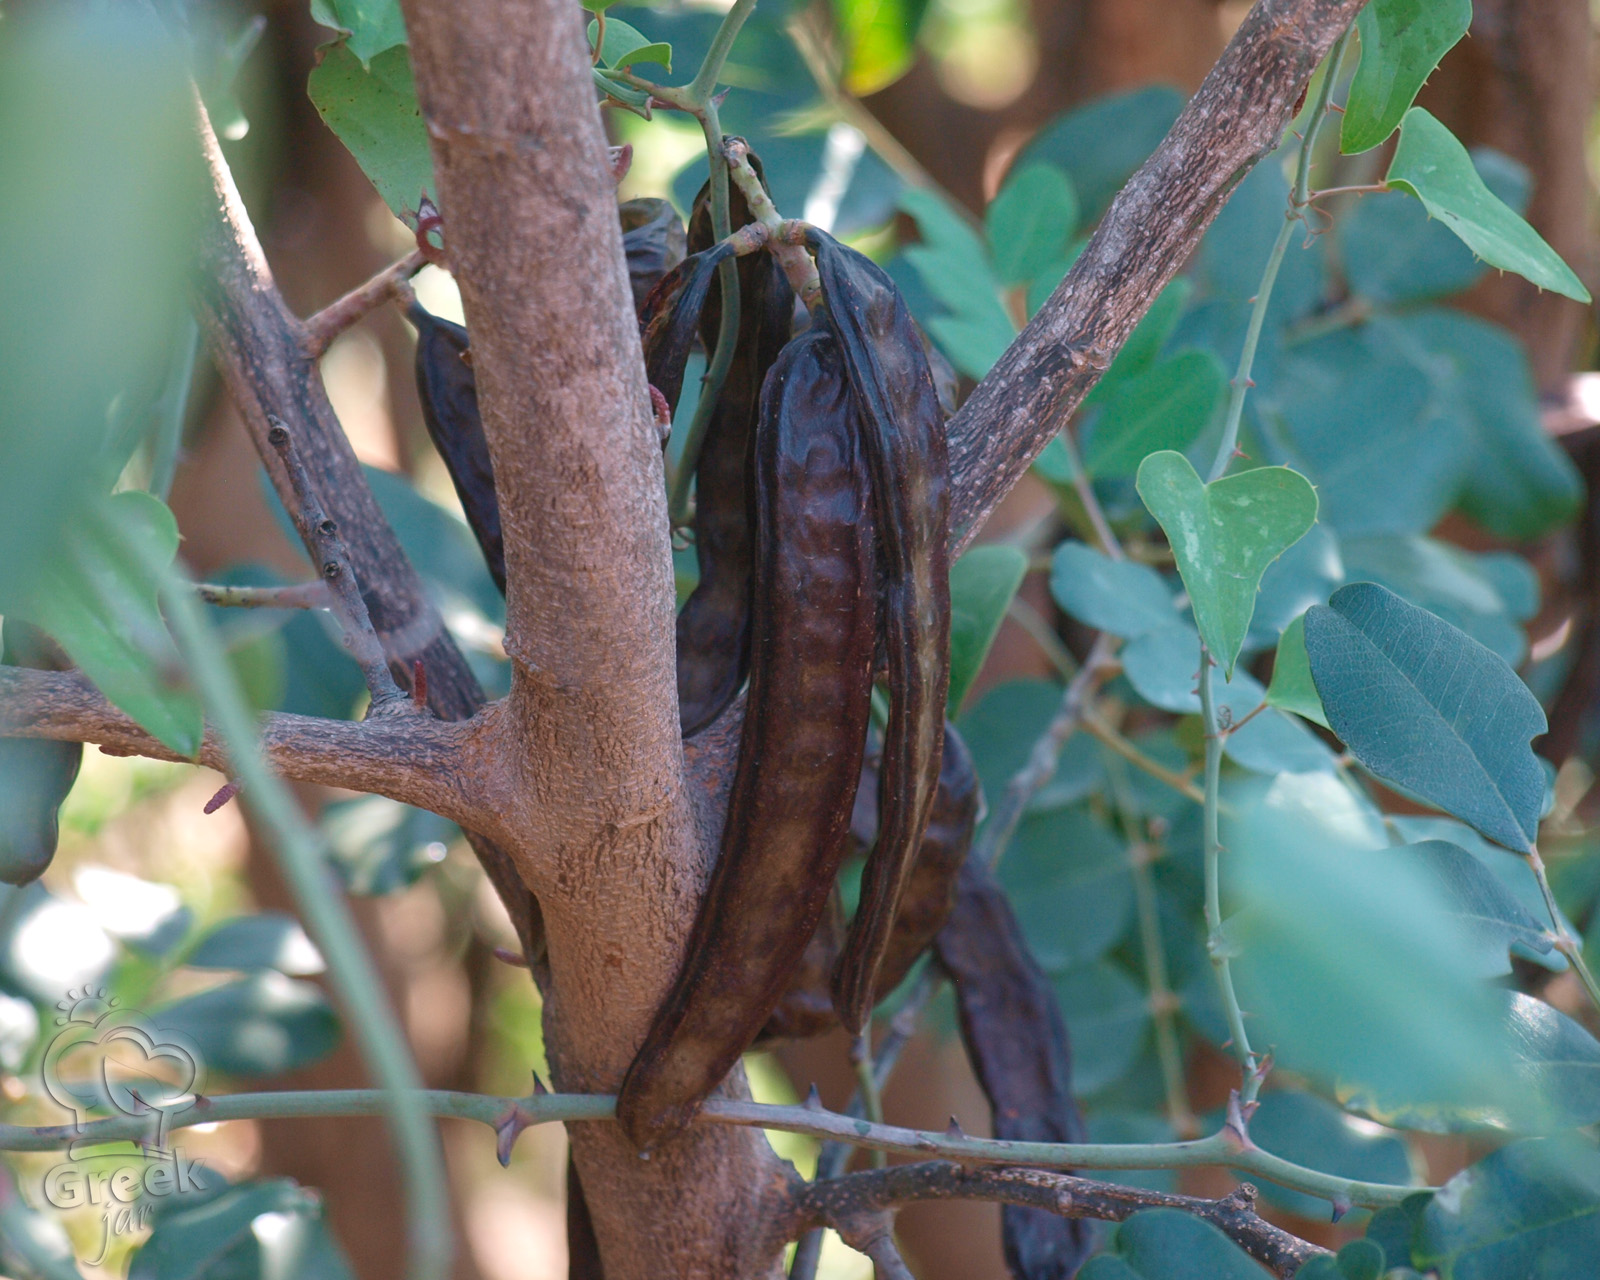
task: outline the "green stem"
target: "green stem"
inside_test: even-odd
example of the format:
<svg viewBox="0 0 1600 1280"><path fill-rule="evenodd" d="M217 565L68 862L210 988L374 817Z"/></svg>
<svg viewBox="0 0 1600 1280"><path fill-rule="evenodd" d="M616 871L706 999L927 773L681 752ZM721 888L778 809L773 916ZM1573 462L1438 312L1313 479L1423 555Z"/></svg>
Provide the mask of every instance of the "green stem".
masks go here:
<svg viewBox="0 0 1600 1280"><path fill-rule="evenodd" d="M725 61L742 26L755 7L756 0L735 0L723 18L705 55L694 79L687 88L687 95L702 105L710 104Z"/></svg>
<svg viewBox="0 0 1600 1280"><path fill-rule="evenodd" d="M1226 472L1237 450L1239 432L1245 400L1250 387L1253 365L1275 282L1296 225L1303 220L1303 210L1308 200L1310 171L1315 142L1328 108L1349 34L1348 30L1333 44L1317 99L1308 120L1300 148L1296 182L1284 220L1267 261L1255 298L1237 370L1231 385L1231 394L1222 437L1207 482L1217 480Z"/></svg>
<svg viewBox="0 0 1600 1280"><path fill-rule="evenodd" d="M1257 1062L1251 1049L1231 975L1230 951L1222 926L1220 884L1219 793L1224 734L1218 722L1212 682L1213 662L1203 642L1200 648L1199 696L1201 701L1204 739L1204 799L1203 830L1205 917L1208 932L1207 949L1218 984L1234 1054L1239 1061L1244 1078L1241 1096L1244 1102L1252 1101L1259 1086Z"/></svg>
<svg viewBox="0 0 1600 1280"><path fill-rule="evenodd" d="M1423 1188L1355 1181L1309 1169L1254 1147L1244 1148L1225 1130L1198 1140L1147 1144L1050 1144L951 1136L948 1132L913 1130L801 1105L774 1105L713 1097L704 1104L699 1122L773 1129L916 1157L1065 1169L1128 1170L1218 1166L1258 1174L1283 1186L1351 1206L1377 1209L1392 1206ZM171 1130L236 1120L382 1115L389 1106L384 1090L277 1091L208 1097L170 1117ZM431 1115L473 1120L498 1128L507 1123L593 1122L614 1120L614 1095L542 1094L514 1098L431 1090L414 1093L414 1101ZM0 1124L0 1151L54 1151L79 1142L95 1144L134 1140L148 1133L149 1117L118 1116L86 1124L36 1127Z"/></svg>
<svg viewBox="0 0 1600 1280"><path fill-rule="evenodd" d="M1525 855L1536 878L1550 916L1555 947L1567 960L1577 974L1592 1004L1600 1011L1600 985L1584 959L1581 944L1566 931L1547 877L1545 865L1536 845L1530 845Z"/></svg>
<svg viewBox="0 0 1600 1280"><path fill-rule="evenodd" d="M857 1039L852 1050L852 1058L856 1071L859 1095L864 1115L868 1122L879 1125L883 1124L883 1111L880 1085L874 1066L869 1026ZM888 1167L887 1151L873 1151L873 1167L881 1168Z"/></svg>
<svg viewBox="0 0 1600 1280"><path fill-rule="evenodd" d="M373 1093L389 1119L403 1169L408 1201L409 1275L415 1280L443 1280L450 1268L454 1250L448 1191L439 1143L417 1071L374 966L361 941L342 892L328 872L325 847L288 790L262 758L254 719L241 695L223 651L202 611L194 584L173 567L152 558L146 564L163 584L162 596L173 633L183 651L210 718L225 745L235 779L243 784L243 799L267 831L304 918L328 965L329 975L370 1070L384 1088Z"/></svg>
<svg viewBox="0 0 1600 1280"><path fill-rule="evenodd" d="M731 258L719 266L720 319L717 339L672 481L669 497L669 514L673 528L688 524L691 488L707 430L729 372L735 352L740 321L740 294L737 262ZM729 167L724 156L718 111L714 103L707 102L699 114L708 153L710 205L714 241L719 241L731 234Z"/></svg>

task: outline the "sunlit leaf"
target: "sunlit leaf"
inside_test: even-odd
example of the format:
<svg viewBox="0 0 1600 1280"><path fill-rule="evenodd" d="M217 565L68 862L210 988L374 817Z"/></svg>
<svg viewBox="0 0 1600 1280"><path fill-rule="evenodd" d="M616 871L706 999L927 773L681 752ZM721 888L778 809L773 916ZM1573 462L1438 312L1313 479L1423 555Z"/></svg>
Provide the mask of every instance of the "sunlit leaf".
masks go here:
<svg viewBox="0 0 1600 1280"><path fill-rule="evenodd" d="M1530 225L1489 191L1474 167L1465 148L1446 127L1423 108L1413 107L1402 120L1400 141L1386 179L1390 186L1415 194L1433 216L1442 220L1477 254L1491 265L1520 274L1540 287L1588 304L1590 295L1576 275Z"/></svg>
<svg viewBox="0 0 1600 1280"><path fill-rule="evenodd" d="M320 116L350 152L394 214L415 213L424 195L437 196L426 129L416 95L408 48L398 45L378 54L366 65L342 42L321 50L321 60L309 76L308 92Z"/></svg>
<svg viewBox="0 0 1600 1280"><path fill-rule="evenodd" d="M1446 52L1464 36L1472 18L1472 0L1374 0L1357 15L1361 60L1350 89L1341 128L1340 147L1347 155L1366 151L1386 140L1401 121L1417 93Z"/></svg>
<svg viewBox="0 0 1600 1280"><path fill-rule="evenodd" d="M393 47L407 44L407 36L399 0L311 0L311 16L316 23L341 31L351 52L365 67L378 55Z"/></svg>
<svg viewBox="0 0 1600 1280"><path fill-rule="evenodd" d="M1317 496L1307 479L1286 467L1263 467L1204 483L1184 455L1169 451L1150 455L1138 468L1138 493L1166 533L1192 604L1199 629L1213 657L1230 676L1249 627L1261 578L1267 567L1311 528L1317 513Z"/></svg>

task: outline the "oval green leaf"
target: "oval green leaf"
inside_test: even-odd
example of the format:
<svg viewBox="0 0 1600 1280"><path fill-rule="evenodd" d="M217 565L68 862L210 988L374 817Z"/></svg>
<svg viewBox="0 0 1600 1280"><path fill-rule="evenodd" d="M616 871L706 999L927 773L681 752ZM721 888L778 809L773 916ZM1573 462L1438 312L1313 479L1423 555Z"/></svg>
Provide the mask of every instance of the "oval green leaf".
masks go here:
<svg viewBox="0 0 1600 1280"><path fill-rule="evenodd" d="M1183 450L1193 443L1216 418L1226 395L1226 372L1217 356L1205 350L1186 350L1119 384L1106 396L1085 437L1083 448L1084 467L1095 479L1133 474L1145 457L1159 450Z"/></svg>
<svg viewBox="0 0 1600 1280"><path fill-rule="evenodd" d="M1544 774L1528 743L1547 728L1543 709L1506 661L1443 620L1373 583L1354 583L1335 592L1327 606L1315 606L1305 614L1305 640L1313 680L1333 730L1368 769L1469 823L1489 838L1519 851L1533 846L1544 795Z"/></svg>
<svg viewBox="0 0 1600 1280"><path fill-rule="evenodd" d="M1107 1251L1090 1260L1078 1274L1080 1280L1241 1280L1261 1280L1263 1273L1254 1261L1217 1228L1188 1213L1173 1209L1151 1209L1136 1214L1117 1226Z"/></svg>
<svg viewBox="0 0 1600 1280"><path fill-rule="evenodd" d="M950 680L946 713L955 716L982 666L1011 602L1027 571L1027 556L1016 546L995 544L975 547L962 556L950 570L951 621L950 634Z"/></svg>
<svg viewBox="0 0 1600 1280"><path fill-rule="evenodd" d="M1067 176L1055 165L1037 162L1020 166L1011 173L985 214L986 237L997 275L1008 286L1028 283L1065 255L1068 242L1077 226L1079 213L1077 197Z"/></svg>
<svg viewBox="0 0 1600 1280"><path fill-rule="evenodd" d="M1114 560L1080 542L1067 541L1057 548L1052 559L1051 593L1062 610L1087 625L1127 639L1179 623L1171 591L1155 569L1127 559Z"/></svg>
<svg viewBox="0 0 1600 1280"><path fill-rule="evenodd" d="M326 47L308 82L308 94L322 119L348 149L391 210L398 216L418 210L422 196L437 193L427 135L416 95L408 48L402 45L375 55L366 66L344 43Z"/></svg>

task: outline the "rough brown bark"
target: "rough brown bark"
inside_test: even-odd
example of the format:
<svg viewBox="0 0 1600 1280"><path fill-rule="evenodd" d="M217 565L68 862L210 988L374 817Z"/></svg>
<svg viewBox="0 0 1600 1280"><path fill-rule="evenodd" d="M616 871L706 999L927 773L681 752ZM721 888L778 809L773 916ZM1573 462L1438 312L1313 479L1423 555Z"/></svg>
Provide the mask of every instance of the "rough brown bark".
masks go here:
<svg viewBox="0 0 1600 1280"><path fill-rule="evenodd" d="M418 87L432 139L448 249L467 313L484 422L493 458L508 556L507 651L514 665L510 698L525 774L524 842L513 853L544 907L551 965L545 1031L553 1073L562 1089L614 1091L677 967L708 864L685 784L673 661L674 596L659 438L654 425L579 12L553 0L460 6L419 0L405 5ZM760 1134L700 1127L642 1162L614 1125L579 1125L571 1131L574 1151L609 1280L646 1275L751 1276L771 1273L775 1259L746 1227L769 1213L787 1181Z"/></svg>

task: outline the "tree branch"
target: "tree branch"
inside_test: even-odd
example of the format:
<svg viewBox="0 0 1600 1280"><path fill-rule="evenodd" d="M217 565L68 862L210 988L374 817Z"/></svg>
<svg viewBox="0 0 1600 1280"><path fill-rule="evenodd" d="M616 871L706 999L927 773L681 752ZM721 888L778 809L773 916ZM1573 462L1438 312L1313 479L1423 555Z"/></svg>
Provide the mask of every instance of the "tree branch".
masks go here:
<svg viewBox="0 0 1600 1280"><path fill-rule="evenodd" d="M315 359L316 341L283 302L204 107L196 98L197 125L212 183L215 211L203 224L199 245L197 309L214 360L280 499L288 510L296 509L287 473L268 439L273 416L291 425L307 468L318 478L327 512L339 527L373 627L399 683L407 687L419 662L427 676L429 706L444 720L465 720L484 706L484 694L369 489L361 467L334 414ZM526 955L537 960L545 948L538 906L509 853L469 827L465 833L511 918Z"/></svg>
<svg viewBox="0 0 1600 1280"><path fill-rule="evenodd" d="M279 713L262 718L263 750L276 769L288 779L370 792L433 811L464 825L487 825L497 808L493 792L506 773L496 765L495 718L492 712L473 720L449 722L429 716L395 716L355 722ZM57 672L0 666L0 735L96 743L111 753L177 761L187 759L160 743L109 702L80 671ZM226 753L212 728L207 726L198 762L231 775Z"/></svg>
<svg viewBox="0 0 1600 1280"><path fill-rule="evenodd" d="M1162 1207L1181 1209L1215 1225L1253 1257L1282 1277L1291 1277L1310 1257L1327 1252L1261 1219L1254 1211L1256 1189L1247 1183L1218 1200L1163 1193L1048 1171L1022 1168L971 1168L944 1161L930 1161L850 1174L834 1180L804 1184L795 1195L789 1217L775 1226L786 1240L816 1226L831 1225L845 1234L854 1226L904 1204L927 1200L980 1199L1039 1209L1066 1217L1121 1221L1144 1209ZM867 1231L876 1240L883 1234Z"/></svg>
<svg viewBox="0 0 1600 1280"><path fill-rule="evenodd" d="M304 351L308 357L320 357L341 333L384 304L401 296L408 281L427 264L421 250L414 250L403 258L376 274L372 278L305 320L302 325Z"/></svg>
<svg viewBox="0 0 1600 1280"><path fill-rule="evenodd" d="M1124 187L1063 282L950 421L953 550L966 547L996 505L1077 408L1160 291L1184 265L1234 187L1257 162L1276 148L1317 65L1366 0L1261 0L1251 10L1223 54L1158 149Z"/></svg>

